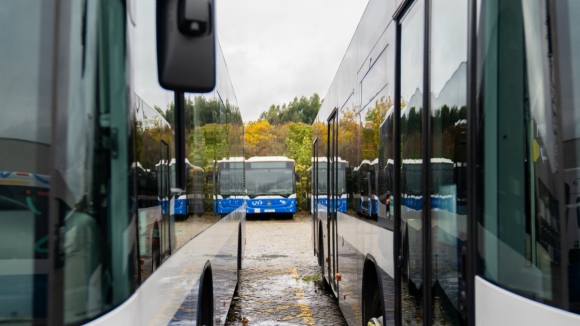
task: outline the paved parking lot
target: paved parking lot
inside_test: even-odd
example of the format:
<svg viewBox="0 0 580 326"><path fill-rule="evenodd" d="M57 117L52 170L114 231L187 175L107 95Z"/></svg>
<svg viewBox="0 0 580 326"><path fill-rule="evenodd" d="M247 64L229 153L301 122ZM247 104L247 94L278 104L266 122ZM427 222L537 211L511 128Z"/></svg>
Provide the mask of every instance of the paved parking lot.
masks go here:
<svg viewBox="0 0 580 326"><path fill-rule="evenodd" d="M346 325L346 322L332 294L323 289L321 278L320 269L314 256L311 243L311 227L309 215L296 215L293 220L257 219L249 217L246 227L247 243L244 262L237 293L234 296L225 325ZM244 317L248 322L244 324Z"/></svg>

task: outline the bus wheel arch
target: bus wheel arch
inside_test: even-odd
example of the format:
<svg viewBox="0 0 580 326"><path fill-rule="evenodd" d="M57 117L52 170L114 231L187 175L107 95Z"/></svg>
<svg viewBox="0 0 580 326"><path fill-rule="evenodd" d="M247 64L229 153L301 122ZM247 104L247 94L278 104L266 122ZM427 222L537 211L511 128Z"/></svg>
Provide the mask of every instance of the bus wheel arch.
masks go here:
<svg viewBox="0 0 580 326"><path fill-rule="evenodd" d="M378 318L380 317L385 318L384 295L383 286L381 280L379 268L374 258L371 254L367 254L363 269L362 298L361 312L362 314L362 325L366 326L369 321L373 318Z"/></svg>
<svg viewBox="0 0 580 326"><path fill-rule="evenodd" d="M198 294L197 307L197 325L213 325L214 319L214 308L213 287L213 283L212 268L209 259L205 264L203 271L200 277Z"/></svg>

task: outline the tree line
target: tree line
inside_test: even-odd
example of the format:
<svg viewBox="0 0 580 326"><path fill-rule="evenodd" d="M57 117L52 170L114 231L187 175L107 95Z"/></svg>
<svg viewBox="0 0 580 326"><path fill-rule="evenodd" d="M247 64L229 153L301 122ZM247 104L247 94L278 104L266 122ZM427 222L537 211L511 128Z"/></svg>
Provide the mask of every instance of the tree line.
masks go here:
<svg viewBox="0 0 580 326"><path fill-rule="evenodd" d="M300 122L311 125L316 117L321 106L322 101L317 93L315 93L307 99L304 95L299 100L296 96L291 102L282 104L282 106L278 105L271 105L268 110L261 113L259 120L267 120L272 125L282 125L286 123L292 122L296 123Z"/></svg>

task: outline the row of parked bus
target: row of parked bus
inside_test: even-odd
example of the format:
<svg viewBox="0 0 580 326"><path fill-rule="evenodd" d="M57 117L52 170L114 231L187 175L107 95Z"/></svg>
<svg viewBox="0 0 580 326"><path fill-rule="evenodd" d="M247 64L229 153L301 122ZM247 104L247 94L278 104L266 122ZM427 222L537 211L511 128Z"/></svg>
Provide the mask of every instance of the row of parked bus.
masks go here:
<svg viewBox="0 0 580 326"><path fill-rule="evenodd" d="M359 166L351 167L348 162L338 157L337 162L337 182L338 192L336 208L338 212L345 213L349 210L354 211L359 216L377 220L379 216L389 219L393 212L394 203L392 191L393 187L393 159L388 159L384 167L379 169L379 159L369 160L363 160ZM432 158L431 163L431 206L443 210L465 212L466 189L447 189L445 185L457 183L461 185L466 176L466 164L462 162L457 162L444 158ZM328 166L326 157L312 158L312 165L308 170L310 176L307 180L307 209L312 213L314 202L314 194L316 194L317 203L327 207L328 201ZM404 205L418 209L423 205L421 190L421 160L407 159L402 162L405 178L402 185L405 196L402 200ZM379 207L383 210L379 215Z"/></svg>
<svg viewBox="0 0 580 326"><path fill-rule="evenodd" d="M168 209L180 220L192 215L202 216L209 205L214 214L224 216L229 214L245 204L247 214L259 214L264 213L279 214L288 216L296 213L296 177L294 160L281 156L273 156L271 157L252 157L248 159L241 157L232 157L215 161L213 166L204 171L201 167L192 165L186 158L186 191L176 193L176 197L172 203L167 205ZM175 175L175 160L173 158L169 165L170 172ZM154 171L144 171L143 173L157 173ZM163 202L162 195L159 200Z"/></svg>

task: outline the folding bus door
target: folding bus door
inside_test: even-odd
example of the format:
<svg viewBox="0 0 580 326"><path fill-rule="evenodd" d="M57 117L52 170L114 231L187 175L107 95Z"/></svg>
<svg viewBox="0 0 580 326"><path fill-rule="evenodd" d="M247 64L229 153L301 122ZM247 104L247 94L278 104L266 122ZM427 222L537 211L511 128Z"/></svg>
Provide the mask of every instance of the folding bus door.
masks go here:
<svg viewBox="0 0 580 326"><path fill-rule="evenodd" d="M338 281L336 279L336 275L338 271L338 244L337 223L338 199L340 196L338 186L338 173L339 169L338 154L338 111L336 108L327 120L328 125L327 132L328 139L327 146L327 233L328 263L327 267L328 277L335 295L339 295Z"/></svg>

